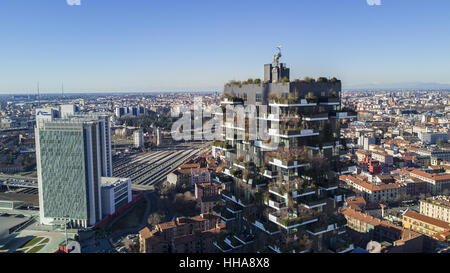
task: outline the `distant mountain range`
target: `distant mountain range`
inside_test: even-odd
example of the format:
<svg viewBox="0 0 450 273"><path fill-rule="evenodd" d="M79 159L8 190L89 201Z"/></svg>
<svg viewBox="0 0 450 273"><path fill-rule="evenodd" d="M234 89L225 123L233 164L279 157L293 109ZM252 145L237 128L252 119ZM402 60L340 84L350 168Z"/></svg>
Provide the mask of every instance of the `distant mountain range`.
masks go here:
<svg viewBox="0 0 450 273"><path fill-rule="evenodd" d="M345 86L347 85L343 84L343 90L362 90L360 89L369 90L393 89L400 90L406 90L404 89L413 90L450 90L450 83L440 83L410 82L401 83L379 84L371 84L351 85Z"/></svg>

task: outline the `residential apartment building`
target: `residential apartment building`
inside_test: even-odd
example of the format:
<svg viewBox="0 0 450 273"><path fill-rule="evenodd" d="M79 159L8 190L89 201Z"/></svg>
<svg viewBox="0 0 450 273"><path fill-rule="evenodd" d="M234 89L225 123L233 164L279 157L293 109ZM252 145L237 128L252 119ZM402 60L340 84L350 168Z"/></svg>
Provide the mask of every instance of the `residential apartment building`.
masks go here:
<svg viewBox="0 0 450 273"><path fill-rule="evenodd" d="M156 225L154 229L144 228L139 232L140 250L141 253L214 253L219 251L214 245L215 239L225 232L225 227L218 216L210 213L206 213L193 217L178 217L174 221L163 223Z"/></svg>
<svg viewBox="0 0 450 273"><path fill-rule="evenodd" d="M340 126L357 115L340 109L341 82L336 79L321 78L316 81L290 80L287 66L278 62L282 54L276 54L272 64L265 65L264 81L252 80L242 83L231 82L225 85L221 111L215 116L226 132L223 140L214 142L214 150L221 148L225 161L223 174L232 178L232 182L226 184L226 189L221 193L225 202L225 206L214 211L225 219L230 235L216 242L222 252L230 251L265 252L339 252L352 250L346 246L346 240L338 232L343 224L337 213L337 208L343 205L343 199L349 191L339 187L338 175L349 171L351 164L340 160L341 151L340 134ZM228 108L241 106L249 109L256 107L256 118L252 119L251 114L238 114L230 118ZM250 131L250 123L257 120L256 131ZM235 237L247 239L235 241ZM268 130L263 133L264 124Z"/></svg>
<svg viewBox="0 0 450 273"><path fill-rule="evenodd" d="M213 212L213 208L222 203L222 199L220 194L224 187L224 185L216 182L206 182L200 183L195 184L195 196L197 200L200 204L200 209L201 213Z"/></svg>
<svg viewBox="0 0 450 273"><path fill-rule="evenodd" d="M367 202L375 203L376 202L394 201L397 198L403 193L406 193L406 188L404 184L396 182L387 184L374 182L369 182L367 178L359 175L341 175L340 179L358 191L362 192L362 195Z"/></svg>
<svg viewBox="0 0 450 273"><path fill-rule="evenodd" d="M339 211L345 216L347 223L347 227L352 231L350 233L355 243L360 246L364 247L369 241L376 241L389 246L386 252L395 253L422 253L424 249L424 237L418 233L379 219L366 214L349 207L345 207Z"/></svg>
<svg viewBox="0 0 450 273"><path fill-rule="evenodd" d="M450 198L449 196L445 196L441 195L443 196L435 196L427 198L424 200L420 200L420 213L426 216L441 220L450 223Z"/></svg>
<svg viewBox="0 0 450 273"><path fill-rule="evenodd" d="M411 210L407 210L403 215L402 221L403 227L420 233L433 238L433 235L440 233L448 233L450 229L450 223L440 220L418 213Z"/></svg>
<svg viewBox="0 0 450 273"><path fill-rule="evenodd" d="M430 173L423 170L412 170L410 173L411 176L422 180L426 182L427 182L427 191L433 195L437 195L441 194L450 190L450 174L446 173Z"/></svg>

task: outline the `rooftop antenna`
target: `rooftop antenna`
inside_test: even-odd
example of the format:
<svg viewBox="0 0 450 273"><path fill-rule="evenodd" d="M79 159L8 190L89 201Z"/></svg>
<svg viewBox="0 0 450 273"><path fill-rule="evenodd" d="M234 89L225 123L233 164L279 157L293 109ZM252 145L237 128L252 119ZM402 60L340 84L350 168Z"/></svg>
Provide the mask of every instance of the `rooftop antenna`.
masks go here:
<svg viewBox="0 0 450 273"><path fill-rule="evenodd" d="M62 81L62 99L64 99L64 84Z"/></svg>
<svg viewBox="0 0 450 273"><path fill-rule="evenodd" d="M281 55L281 50L282 46L280 45L275 47L279 50L279 52Z"/></svg>
<svg viewBox="0 0 450 273"><path fill-rule="evenodd" d="M38 106L40 106L40 95L39 82L37 84L37 88L38 102Z"/></svg>

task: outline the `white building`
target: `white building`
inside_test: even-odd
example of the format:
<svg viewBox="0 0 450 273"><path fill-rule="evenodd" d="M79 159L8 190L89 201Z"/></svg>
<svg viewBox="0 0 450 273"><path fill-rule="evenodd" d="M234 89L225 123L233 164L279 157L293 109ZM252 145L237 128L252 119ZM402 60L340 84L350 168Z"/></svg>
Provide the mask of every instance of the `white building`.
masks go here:
<svg viewBox="0 0 450 273"><path fill-rule="evenodd" d="M108 114L95 113L89 114L67 114L66 118L59 118L59 111L39 109L36 113L37 117L35 132L36 144L36 156L38 180L40 212L40 224L51 225L67 220L72 227L86 227L91 226L102 220L101 188L100 177L112 176L112 160L109 118Z"/></svg>
<svg viewBox="0 0 450 273"><path fill-rule="evenodd" d="M103 217L108 215L112 215L116 210L125 204L129 203L132 199L131 186L131 179L129 178L103 177L101 177L101 187L102 205L102 209Z"/></svg>
<svg viewBox="0 0 450 273"><path fill-rule="evenodd" d="M141 130L137 130L135 131L134 132L134 144L135 148L139 148L144 146L144 142L143 131Z"/></svg>

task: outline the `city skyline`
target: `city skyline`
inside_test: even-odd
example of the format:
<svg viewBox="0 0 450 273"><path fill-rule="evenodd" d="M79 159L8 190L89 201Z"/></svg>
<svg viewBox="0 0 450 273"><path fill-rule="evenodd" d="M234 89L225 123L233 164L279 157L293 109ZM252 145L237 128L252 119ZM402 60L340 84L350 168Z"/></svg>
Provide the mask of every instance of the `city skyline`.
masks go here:
<svg viewBox="0 0 450 273"><path fill-rule="evenodd" d="M122 1L108 1L108 4L85 0L79 5L68 5L65 0L27 3L27 9L23 8L23 1L9 1L0 12L0 28L4 34L3 48L0 57L4 64L0 70L0 94L36 94L38 81L42 93L60 93L62 82L66 93L109 92L222 91L224 83L231 79L240 80L259 77L262 73L259 62L275 52L275 46L282 44L283 62L291 63L292 79L308 77L337 77L342 80L343 89L376 88L449 89L450 56L446 54L450 41L447 34L449 25L446 12L450 6L446 1L435 1L432 6L427 1L384 0L381 5L370 6L365 0L341 1L284 1L275 3L268 1L223 2L219 3L175 1L169 4L137 1L132 4Z"/></svg>

